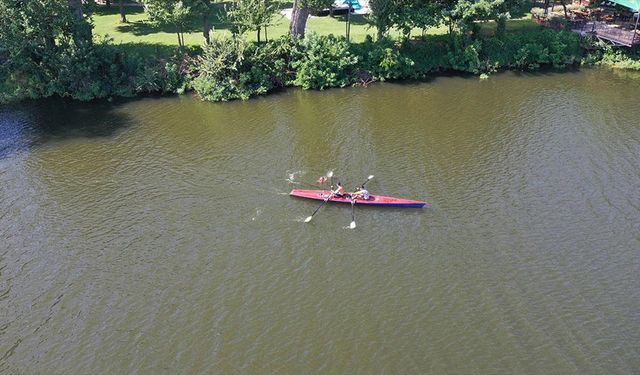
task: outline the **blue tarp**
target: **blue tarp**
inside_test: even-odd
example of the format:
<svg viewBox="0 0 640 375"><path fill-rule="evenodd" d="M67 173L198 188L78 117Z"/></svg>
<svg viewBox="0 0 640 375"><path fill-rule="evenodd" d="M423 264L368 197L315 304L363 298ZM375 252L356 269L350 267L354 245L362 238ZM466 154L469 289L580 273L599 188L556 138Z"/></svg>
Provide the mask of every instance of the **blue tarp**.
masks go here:
<svg viewBox="0 0 640 375"><path fill-rule="evenodd" d="M636 12L640 11L640 0L609 0L609 1L628 8L635 12Z"/></svg>

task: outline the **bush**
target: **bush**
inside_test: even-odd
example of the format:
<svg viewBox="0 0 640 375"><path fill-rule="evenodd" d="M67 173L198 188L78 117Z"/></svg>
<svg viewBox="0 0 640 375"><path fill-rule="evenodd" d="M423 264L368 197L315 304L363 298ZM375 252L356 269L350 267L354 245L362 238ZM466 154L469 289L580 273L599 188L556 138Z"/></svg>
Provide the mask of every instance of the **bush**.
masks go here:
<svg viewBox="0 0 640 375"><path fill-rule="evenodd" d="M336 37L332 35L319 36L311 32L306 38L297 42L292 52L292 66L296 71L295 84L305 89L322 89L330 87L344 87L356 81L358 57L351 52L349 46L344 37Z"/></svg>
<svg viewBox="0 0 640 375"><path fill-rule="evenodd" d="M241 75L242 84L246 86L254 95L264 94L270 91L290 85L295 78L295 75L291 66L291 60L292 50L294 45L291 39L287 37L283 37L277 40L271 41L263 45L257 44L250 44L246 51L243 72Z"/></svg>
<svg viewBox="0 0 640 375"><path fill-rule="evenodd" d="M572 33L555 31L547 29L542 31L519 34L507 34L501 37L488 39L484 42L483 58L490 65L500 67L504 69L511 68L526 70L535 70L543 66L551 66L557 68L563 68L578 63L582 54L579 35Z"/></svg>
<svg viewBox="0 0 640 375"><path fill-rule="evenodd" d="M291 59L294 43L289 39L284 37L263 45L249 44L238 38L213 39L209 45L205 46L202 56L193 60L192 68L193 76L192 87L203 100L216 101L223 101L237 99L247 99L253 96L267 93L274 89L287 86L294 78L291 68Z"/></svg>
<svg viewBox="0 0 640 375"><path fill-rule="evenodd" d="M482 65L480 59L480 55L482 48L482 40L476 40L470 43L465 43L465 39L462 37L456 37L447 54L451 68L454 70L465 72L469 72L477 74L481 71Z"/></svg>
<svg viewBox="0 0 640 375"><path fill-rule="evenodd" d="M5 101L27 98L35 99L52 96L68 97L84 101L115 96L132 96L138 93L172 93L184 91L186 79L183 60L185 56L175 56L168 59L144 58L135 54L126 53L123 48L112 44L110 40L105 39L93 44L70 44L60 48L55 53L47 54L44 58L36 60L31 54L16 54L7 57L7 69L0 69L1 89L0 100Z"/></svg>
<svg viewBox="0 0 640 375"><path fill-rule="evenodd" d="M202 56L196 59L194 67L195 78L193 79L192 86L202 99L213 101L221 101L233 99L246 99L250 97L250 92L247 92L240 84L240 78L242 63L244 59L244 51L247 45L242 39L235 38L212 39L209 45L205 46Z"/></svg>

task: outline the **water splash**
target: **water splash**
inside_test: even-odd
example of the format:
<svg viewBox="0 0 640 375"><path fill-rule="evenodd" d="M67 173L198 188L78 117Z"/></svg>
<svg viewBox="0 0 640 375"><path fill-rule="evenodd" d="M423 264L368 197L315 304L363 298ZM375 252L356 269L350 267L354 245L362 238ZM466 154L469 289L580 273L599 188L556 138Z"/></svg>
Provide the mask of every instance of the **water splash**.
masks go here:
<svg viewBox="0 0 640 375"><path fill-rule="evenodd" d="M286 181L292 184L298 184L300 183L296 181L296 177L302 176L305 172L301 170L296 170L298 171L287 171L288 176L286 179Z"/></svg>
<svg viewBox="0 0 640 375"><path fill-rule="evenodd" d="M262 211L261 209L256 209L255 217L254 215L251 219L253 221L254 221L261 215Z"/></svg>

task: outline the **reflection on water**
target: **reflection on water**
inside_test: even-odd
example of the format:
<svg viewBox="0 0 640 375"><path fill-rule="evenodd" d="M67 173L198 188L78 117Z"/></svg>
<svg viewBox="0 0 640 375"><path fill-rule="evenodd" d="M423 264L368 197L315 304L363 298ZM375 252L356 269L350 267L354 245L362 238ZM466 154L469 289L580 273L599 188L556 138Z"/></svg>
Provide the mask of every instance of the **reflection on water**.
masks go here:
<svg viewBox="0 0 640 375"><path fill-rule="evenodd" d="M502 74L489 79L443 78L417 85L382 84L364 88L310 92L294 90L246 102L211 104L186 97L89 104L50 101L0 108L0 373L380 373L637 373L640 368L640 280L640 194L639 83L607 71L594 70L561 74ZM310 224L301 223L319 204L286 196L290 188L311 185L330 168L347 187L361 183L370 173L377 176L367 185L372 192L430 201L434 206L419 210L356 208L357 230L344 230L351 220L350 206L325 205Z"/></svg>

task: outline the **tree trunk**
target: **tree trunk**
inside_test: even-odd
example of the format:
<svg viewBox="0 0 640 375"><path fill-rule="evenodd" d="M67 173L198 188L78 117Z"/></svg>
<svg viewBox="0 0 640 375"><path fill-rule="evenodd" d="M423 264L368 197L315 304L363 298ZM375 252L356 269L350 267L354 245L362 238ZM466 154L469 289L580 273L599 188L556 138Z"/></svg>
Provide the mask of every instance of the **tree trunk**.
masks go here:
<svg viewBox="0 0 640 375"><path fill-rule="evenodd" d="M261 28L262 27L258 27L257 30L257 43L260 44Z"/></svg>
<svg viewBox="0 0 640 375"><path fill-rule="evenodd" d="M268 42L267 26L265 24L264 29L265 43Z"/></svg>
<svg viewBox="0 0 640 375"><path fill-rule="evenodd" d="M347 15L346 30L346 40L348 44L350 41L350 31L351 13L351 3L349 3L349 7Z"/></svg>
<svg viewBox="0 0 640 375"><path fill-rule="evenodd" d="M544 5L544 15L547 16L548 14L548 10L550 2L550 0L545 0Z"/></svg>
<svg viewBox="0 0 640 375"><path fill-rule="evenodd" d="M110 0L106 0L105 3L106 3L106 7L109 8L111 7L111 2Z"/></svg>
<svg viewBox="0 0 640 375"><path fill-rule="evenodd" d="M304 37L305 30L308 17L310 13L310 9L307 7L301 7L299 1L300 0L294 0L291 21L289 27L289 32L291 36Z"/></svg>
<svg viewBox="0 0 640 375"><path fill-rule="evenodd" d="M127 21L124 8L124 0L120 0L119 2L120 18L120 23L126 23Z"/></svg>
<svg viewBox="0 0 640 375"><path fill-rule="evenodd" d="M211 25L210 18L208 12L204 14L203 19L203 36L206 44L210 44L210 35Z"/></svg>
<svg viewBox="0 0 640 375"><path fill-rule="evenodd" d="M83 16L82 0L69 0L69 6L75 19L74 32L74 40L77 45L83 41L91 43L92 41L92 29L90 24L86 22Z"/></svg>
<svg viewBox="0 0 640 375"><path fill-rule="evenodd" d="M566 5L565 0L561 0L561 4L563 8L564 12L565 19L568 19L568 17Z"/></svg>
<svg viewBox="0 0 640 375"><path fill-rule="evenodd" d="M82 19L83 15L82 4L82 0L69 0L69 5L75 17L79 19Z"/></svg>

